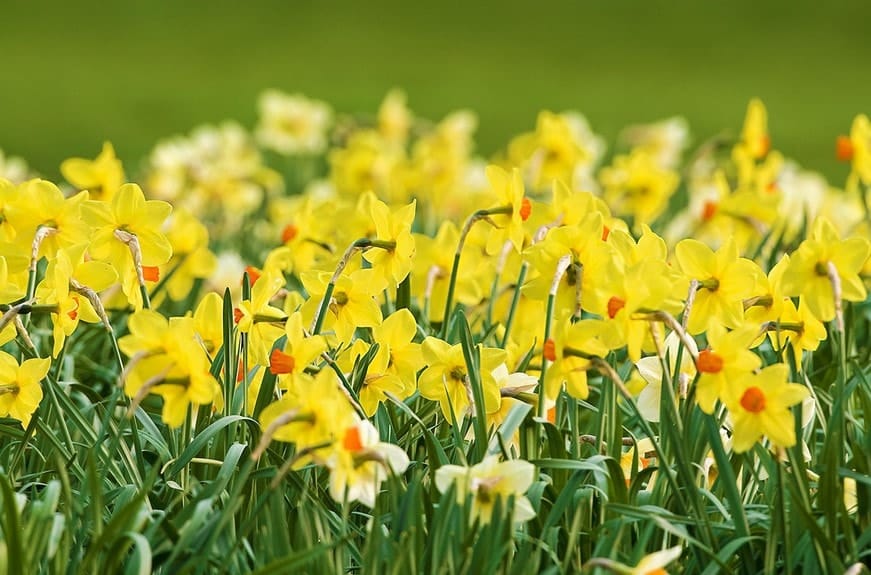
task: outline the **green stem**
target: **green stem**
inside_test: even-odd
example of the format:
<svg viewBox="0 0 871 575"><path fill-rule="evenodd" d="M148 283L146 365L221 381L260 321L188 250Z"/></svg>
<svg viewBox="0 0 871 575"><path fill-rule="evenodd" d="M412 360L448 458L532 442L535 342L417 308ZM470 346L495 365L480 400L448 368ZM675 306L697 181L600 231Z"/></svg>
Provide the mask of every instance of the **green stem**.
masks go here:
<svg viewBox="0 0 871 575"><path fill-rule="evenodd" d="M521 288L528 272L528 263L524 261L521 265L514 293L512 299L505 325L505 332L502 339L501 346L503 349L507 345L521 294Z"/></svg>
<svg viewBox="0 0 871 575"><path fill-rule="evenodd" d="M550 338L551 334L553 315L557 291L563 276L571 263L570 256L563 256L557 264L547 302L545 321L544 337L543 344L546 344ZM545 383L546 373L549 362L543 355L539 381L538 414L540 418L546 417L546 394Z"/></svg>
<svg viewBox="0 0 871 575"><path fill-rule="evenodd" d="M494 213L502 213L491 210L478 210L471 215L466 221L460 234L457 248L454 257L450 277L442 324L440 332L440 339L447 339L449 320L451 314L461 254L467 237L474 223Z"/></svg>

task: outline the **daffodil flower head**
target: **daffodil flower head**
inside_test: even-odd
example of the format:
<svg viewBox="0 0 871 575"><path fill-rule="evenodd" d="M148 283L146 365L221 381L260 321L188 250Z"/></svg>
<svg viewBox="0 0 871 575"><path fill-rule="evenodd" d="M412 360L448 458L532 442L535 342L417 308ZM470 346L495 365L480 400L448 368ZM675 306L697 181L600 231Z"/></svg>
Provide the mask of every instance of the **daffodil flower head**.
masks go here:
<svg viewBox="0 0 871 575"><path fill-rule="evenodd" d="M386 371L397 376L403 385L397 396L401 399L411 396L416 388L417 373L425 366L425 362L420 344L413 341L417 334L417 325L413 315L408 309L400 309L384 319L383 323L379 326L372 328L373 340L380 345L379 354L382 349L386 357Z"/></svg>
<svg viewBox="0 0 871 575"><path fill-rule="evenodd" d="M364 252L363 256L384 279L391 286L395 286L404 280L412 269L415 252L415 239L411 232L411 228L414 221L416 204L414 201L392 212L384 202L377 200L371 204L371 215L375 225L375 238L372 242L373 246Z"/></svg>
<svg viewBox="0 0 871 575"><path fill-rule="evenodd" d="M22 427L27 428L32 417L43 397L41 382L47 374L50 366L50 359L29 359L19 364L14 357L0 350L0 417L11 417L21 422Z"/></svg>
<svg viewBox="0 0 871 575"><path fill-rule="evenodd" d="M713 412L717 400L726 401L726 395L736 378L752 372L762 365L761 359L748 348L757 339L758 327L750 325L731 331L717 324L713 324L708 331L707 336L709 347L700 351L696 361L696 368L699 374L696 390L696 396L701 410L709 414Z"/></svg>
<svg viewBox="0 0 871 575"><path fill-rule="evenodd" d="M451 345L440 339L428 336L422 343L423 358L428 366L421 374L418 380L418 386L421 396L439 402L443 414L448 421L460 421L472 407L472 393L465 358L460 344ZM506 352L502 349L481 347L480 377L485 404L485 413L499 408L501 397L499 388L494 378L493 371L505 361Z"/></svg>
<svg viewBox="0 0 871 575"><path fill-rule="evenodd" d="M871 243L866 239L859 236L841 240L837 231L830 221L820 216L814 223L811 237L803 241L792 255L788 266L783 275L782 286L784 294L790 296L801 295L811 312L821 321L830 321L836 317L836 297L845 301L863 301L868 294L859 274L871 254ZM835 290L835 282L839 288L839 294Z"/></svg>
<svg viewBox="0 0 871 575"><path fill-rule="evenodd" d="M277 375L279 386L285 389L293 389L303 393L299 386L304 385L297 380L306 370L327 348L327 343L323 336L307 334L304 327L302 316L298 311L289 316L285 324L286 343L283 349L273 349L269 357L269 369L271 373Z"/></svg>
<svg viewBox="0 0 871 575"><path fill-rule="evenodd" d="M331 454L326 459L325 464L330 470L329 492L336 502L348 502L357 501L373 509L382 483L392 475L404 474L409 465L408 455L399 446L381 441L377 430L368 420L359 420L345 429L340 440L336 442Z"/></svg>
<svg viewBox="0 0 871 575"><path fill-rule="evenodd" d="M346 429L359 420L346 396L339 388L341 384L332 370L322 370L304 385L298 386L298 391L287 393L279 400L266 407L260 417L261 426L266 430L276 421L282 424L274 431L273 439L295 443L298 450L313 449L315 458L322 461L327 455L334 442L342 438ZM300 460L297 464L302 465L311 460L311 456Z"/></svg>
<svg viewBox="0 0 871 575"><path fill-rule="evenodd" d="M637 405L642 416L650 422L660 422L661 391L663 379L662 360L655 355L639 359L635 363L639 373L647 384L640 392L637 399ZM694 340L689 339L690 348L679 354L682 343L676 332L671 332L665 339L664 352L668 361L667 365L671 375L676 373L687 381L692 381L696 374L696 368L693 358L699 354ZM681 358L680 371L677 370L677 364L678 354Z"/></svg>
<svg viewBox="0 0 871 575"><path fill-rule="evenodd" d="M497 501L501 503L503 512L511 497L514 502L512 519L514 523L521 523L533 518L537 514L525 494L535 479L535 467L527 461L519 459L500 462L496 455L487 456L482 462L468 468L455 465L445 465L436 470L435 483L440 492L447 492L453 484L456 490L457 502L461 505L465 503L467 496L471 498L471 521L480 520L482 524L490 523Z"/></svg>
<svg viewBox="0 0 871 575"><path fill-rule="evenodd" d="M802 402L810 393L804 386L788 382L789 368L783 364L774 364L763 369L758 373L748 373L735 381L726 397L726 405L729 411L733 425L733 450L738 453L749 450L763 436L767 437L773 446L782 447L792 447L796 442L794 417L789 408Z"/></svg>
<svg viewBox="0 0 871 575"><path fill-rule="evenodd" d="M374 327L380 324L383 319L381 309L374 297L386 287L380 277L373 269L359 269L348 275L342 275L336 280L324 321L324 329L334 329L336 335L341 342L350 342L355 330L359 327ZM302 273L301 280L309 296L309 300L302 306L301 311L304 317L313 318L320 308L331 276L328 272Z"/></svg>
<svg viewBox="0 0 871 575"><path fill-rule="evenodd" d="M259 143L266 148L284 155L319 154L327 148L327 132L332 121L332 111L326 103L308 98L299 94L289 95L277 90L268 90L261 94L259 101L260 118L256 133Z"/></svg>
<svg viewBox="0 0 871 575"><path fill-rule="evenodd" d="M81 158L71 158L64 161L60 167L61 173L72 185L81 190L87 190L92 198L96 200L111 200L124 181L125 176L121 161L116 157L114 148L110 142L105 142L99 155L93 160Z"/></svg>
<svg viewBox="0 0 871 575"><path fill-rule="evenodd" d="M731 238L714 253L709 247L694 239L684 239L677 244L675 251L678 264L686 276L699 282L687 327L690 334L697 334L706 330L709 325L718 323L730 328L738 328L744 321L744 300L754 295L754 291L759 284L762 272L758 265L745 258L740 258L735 242Z"/></svg>
<svg viewBox="0 0 871 575"><path fill-rule="evenodd" d="M557 397L564 383L570 396L580 399L586 399L589 395L586 372L590 367L592 358L606 356L608 349L599 338L602 328L602 321L589 319L573 322L569 315L557 321L553 331L553 337L544 342L542 352L543 359L553 363L545 374L545 387L546 397L553 400Z"/></svg>
<svg viewBox="0 0 871 575"><path fill-rule="evenodd" d="M486 172L491 194L495 199L495 204L490 208L488 217L493 224L488 237L486 248L487 254L498 254L502 249L506 241L510 241L516 250L520 251L523 246L525 235L523 224L530 215L532 207L530 201L526 198L521 172L515 168L510 173L495 165L487 166Z"/></svg>
<svg viewBox="0 0 871 575"><path fill-rule="evenodd" d="M88 242L89 226L82 216L83 205L89 197L86 190L66 199L56 185L46 180L34 179L20 185L16 208L6 214L16 231L15 242L24 253L30 253L38 233L40 238L36 259L45 257L52 260L59 249Z"/></svg>

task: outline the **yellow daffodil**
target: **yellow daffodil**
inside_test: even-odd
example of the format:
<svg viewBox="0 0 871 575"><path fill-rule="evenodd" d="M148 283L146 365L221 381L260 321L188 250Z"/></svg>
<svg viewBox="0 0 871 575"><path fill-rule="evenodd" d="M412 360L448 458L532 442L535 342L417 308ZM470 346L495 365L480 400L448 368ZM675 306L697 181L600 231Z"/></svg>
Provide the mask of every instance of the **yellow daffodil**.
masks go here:
<svg viewBox="0 0 871 575"><path fill-rule="evenodd" d="M617 255L612 247L603 241L603 219L600 212L592 212L576 226L564 226L551 229L543 240L530 247L526 254L533 275L523 289L525 294L534 299L546 300L550 293L558 263L563 256L571 256L571 264L562 277L557 289L554 310L557 317L578 312L580 308L590 309L589 302L601 299L599 292L607 281L618 279Z"/></svg>
<svg viewBox="0 0 871 575"><path fill-rule="evenodd" d="M166 235L172 250L172 258L161 268L161 275L171 274L165 285L166 292L172 300L179 301L188 296L193 287L195 280L209 278L217 266L216 255L209 250L209 234L204 224L186 210L176 210L171 217Z"/></svg>
<svg viewBox="0 0 871 575"><path fill-rule="evenodd" d="M268 355L273 343L283 334L282 324L286 321L283 310L271 305L271 301L285 284L285 279L279 271L266 269L259 279L251 286L251 300L242 300L234 310L234 320L240 332L249 334L249 349L253 362L268 366Z"/></svg>
<svg viewBox="0 0 871 575"><path fill-rule="evenodd" d="M406 160L404 149L392 145L376 130L360 130L350 135L345 148L333 149L329 154L331 180L339 194L355 196L368 191L372 191L391 205L408 202L408 193L405 178L405 168Z"/></svg>
<svg viewBox="0 0 871 575"><path fill-rule="evenodd" d="M837 296L844 301L862 301L866 298L867 292L859 273L871 253L871 244L866 238L856 237L841 240L836 230L828 219L821 217L815 221L811 237L803 241L792 255L782 280L784 294L790 296L801 295L811 312L821 321L830 321L836 317L836 295L833 284L834 279L839 284L840 292Z"/></svg>
<svg viewBox="0 0 871 575"><path fill-rule="evenodd" d="M552 362L545 375L545 389L547 398L556 399L564 382L569 394L578 399L586 399L589 395L586 372L591 366L590 358L594 356L603 357L608 353L608 349L598 338L602 328L601 322L596 320L583 320L573 323L569 315L555 324L552 338L544 342L542 354L544 359Z"/></svg>
<svg viewBox="0 0 871 575"><path fill-rule="evenodd" d="M839 160L851 162L852 171L851 178L859 181L865 185L871 184L871 122L866 114L858 114L853 122L849 136L840 136L837 140L836 155Z"/></svg>
<svg viewBox="0 0 871 575"><path fill-rule="evenodd" d="M415 241L410 229L414 221L416 204L413 202L392 212L388 206L377 200L371 204L371 216L375 226L375 237L372 241L373 246L363 253L363 257L372 264L373 269L384 278L385 282L394 287L405 279L411 270L415 253Z"/></svg>
<svg viewBox="0 0 871 575"><path fill-rule="evenodd" d="M64 161L60 167L61 173L72 185L81 190L87 190L92 199L110 201L123 183L125 177L121 161L116 157L114 149L111 143L105 141L101 153L93 160L81 158L71 158Z"/></svg>
<svg viewBox="0 0 871 575"><path fill-rule="evenodd" d="M273 349L269 357L269 371L276 375L280 386L284 389L293 389L300 393L305 393L305 389L300 389L298 380L300 375L304 374L306 369L327 349L327 344L323 336L315 335L311 336L306 334L301 314L297 312L289 316L285 325L286 342L283 348Z"/></svg>
<svg viewBox="0 0 871 575"><path fill-rule="evenodd" d="M421 345L413 341L417 333L417 324L411 312L406 309L400 309L386 318L381 325L373 328L372 333L373 339L387 355L387 371L396 375L403 384L403 389L397 395L403 399L413 394L416 384L417 374L425 365Z"/></svg>
<svg viewBox="0 0 871 575"><path fill-rule="evenodd" d="M15 239L17 232L8 215L7 211L14 213L18 206L19 196L19 187L10 181L0 177L0 242L11 242Z"/></svg>
<svg viewBox="0 0 871 575"><path fill-rule="evenodd" d="M75 331L80 320L91 323L98 323L101 319L89 300L83 293L71 290L71 282L89 288L95 292L104 290L116 281L117 275L114 269L106 263L94 261L83 261L84 245L58 251L54 260L49 263L44 279L37 287L35 294L38 302L44 304L54 304L57 310L51 314L53 329L53 344L52 357L57 357L67 337Z"/></svg>
<svg viewBox="0 0 871 575"><path fill-rule="evenodd" d="M545 189L556 179L564 181L573 186L582 186L588 183L589 172L604 152L604 141L592 132L585 117L575 112L567 112L559 114L543 110L538 116L535 131L517 136L509 143L508 158L515 165L522 166L525 178L533 188L540 190Z"/></svg>
<svg viewBox="0 0 871 575"><path fill-rule="evenodd" d="M788 382L789 368L783 364L775 364L762 369L758 374L748 373L733 382L726 396L726 402L733 424L733 450L738 453L749 450L762 436L766 436L775 447L792 447L796 442L794 417L789 408L803 401L809 393L804 386Z"/></svg>
<svg viewBox="0 0 871 575"><path fill-rule="evenodd" d="M6 209L6 216L16 231L15 244L25 253L30 254L32 245L37 232L43 234L37 254L37 259L44 257L52 260L59 249L86 243L89 239L89 224L82 218L83 205L89 197L86 190L66 199L56 185L45 180L33 179L20 185L16 204Z"/></svg>
<svg viewBox="0 0 871 575"><path fill-rule="evenodd" d="M461 344L451 345L435 337L427 337L422 344L423 357L428 367L420 375L418 385L421 396L439 402L443 414L448 421L455 420L459 423L472 406L472 391L468 377L468 372ZM499 388L494 378L493 371L506 360L505 350L483 347L480 351L480 377L485 404L484 409L485 413L498 409L501 399Z"/></svg>
<svg viewBox="0 0 871 575"><path fill-rule="evenodd" d="M688 323L688 331L692 334L697 334L706 330L710 324L718 323L731 328L737 328L744 320L743 301L753 295L762 272L755 263L745 258L739 258L737 247L730 238L716 253L697 240L685 239L677 244L675 251L678 264L686 276L699 282Z"/></svg>
<svg viewBox="0 0 871 575"><path fill-rule="evenodd" d="M94 229L90 249L91 257L112 262L118 270L123 270L131 260L130 248L116 236L115 231L122 231L137 236L141 253L141 262L143 266L156 266L166 263L172 255L172 246L161 229L172 210L172 206L166 202L158 200L146 200L140 187L135 184L124 184L110 202L96 201L87 201L83 207L83 217Z"/></svg>
<svg viewBox="0 0 871 575"><path fill-rule="evenodd" d="M651 154L637 148L628 155L620 155L614 158L612 165L602 169L599 177L603 186L605 200L616 215L632 217L636 226L652 223L666 208L669 200L676 190L679 182L679 175L671 170L662 168Z"/></svg>
<svg viewBox="0 0 871 575"><path fill-rule="evenodd" d="M21 422L22 427L27 428L34 413L43 397L41 382L47 374L50 366L50 359L28 359L20 364L10 355L0 350L0 417L11 417Z"/></svg>
<svg viewBox="0 0 871 575"><path fill-rule="evenodd" d="M357 327L374 327L380 324L382 320L381 309L373 297L382 291L384 287L377 274L372 269L360 269L348 275L340 276L337 280L326 313L324 328L334 330L337 337L341 342L349 342ZM331 274L326 272L302 273L301 280L310 298L301 308L302 316L309 319L314 317L321 305Z"/></svg>
<svg viewBox="0 0 871 575"><path fill-rule="evenodd" d="M204 296L196 308L193 314L194 327L197 335L201 341L206 352L212 357L223 344L223 298L216 293L210 292Z"/></svg>
<svg viewBox="0 0 871 575"><path fill-rule="evenodd" d="M413 116L407 105L407 96L402 90L392 89L386 95L379 108L377 116L379 130L387 141L398 146L404 146L408 138L408 134L413 120Z"/></svg>
<svg viewBox="0 0 871 575"><path fill-rule="evenodd" d="M287 393L279 400L266 407L261 415L260 422L262 427L266 429L277 420L286 422L279 426L272 437L277 440L295 443L298 451L309 449L315 450L313 455L320 460L327 456L333 443L343 437L346 429L354 424L358 420L347 398L339 389L340 385L333 370L322 370L305 385L300 393ZM298 463L302 465L312 457L302 458Z"/></svg>
<svg viewBox="0 0 871 575"><path fill-rule="evenodd" d="M825 325L810 312L804 298L800 299L798 308L790 298L785 298L783 302L783 309L778 321L768 327L768 336L775 350L780 350L788 344L792 346L798 369L801 369L801 361L804 350L813 351L817 349L820 342L827 338L827 331Z"/></svg>
<svg viewBox="0 0 871 575"><path fill-rule="evenodd" d="M748 349L757 337L758 329L754 326L746 326L729 332L718 324L712 324L707 334L709 347L700 351L695 364L699 374L696 390L696 397L700 408L706 413L713 413L717 399L724 400L727 392L737 378L758 369L762 365L761 358Z"/></svg>
<svg viewBox="0 0 871 575"><path fill-rule="evenodd" d="M510 173L495 165L487 166L486 173L490 188L490 194L495 198L495 203L489 209L492 214L488 216L493 225L490 230L486 246L487 254L497 254L501 252L505 243L509 240L516 250L520 251L523 246L525 234L523 224L531 214L531 203L526 197L522 178L519 170L515 169Z"/></svg>

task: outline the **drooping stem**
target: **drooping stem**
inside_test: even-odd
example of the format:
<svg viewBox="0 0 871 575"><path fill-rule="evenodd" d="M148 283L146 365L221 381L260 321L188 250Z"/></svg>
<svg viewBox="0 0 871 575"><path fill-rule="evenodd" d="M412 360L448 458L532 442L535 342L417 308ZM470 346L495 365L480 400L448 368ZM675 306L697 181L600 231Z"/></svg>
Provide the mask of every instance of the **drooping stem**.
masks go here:
<svg viewBox="0 0 871 575"><path fill-rule="evenodd" d="M141 247L136 235L120 229L116 229L113 234L117 239L126 245L130 251L133 259L134 268L136 273L143 305L144 309L150 309L150 298L145 283L143 268Z"/></svg>
<svg viewBox="0 0 871 575"><path fill-rule="evenodd" d="M553 310L557 292L562 279L572 262L571 256L567 255L562 257L558 261L549 293L547 303L547 307L545 319L544 342L548 342L550 339L553 317ZM543 356L540 374L539 387L538 416L543 419L546 414L546 391L545 386L546 372L549 362L547 358Z"/></svg>

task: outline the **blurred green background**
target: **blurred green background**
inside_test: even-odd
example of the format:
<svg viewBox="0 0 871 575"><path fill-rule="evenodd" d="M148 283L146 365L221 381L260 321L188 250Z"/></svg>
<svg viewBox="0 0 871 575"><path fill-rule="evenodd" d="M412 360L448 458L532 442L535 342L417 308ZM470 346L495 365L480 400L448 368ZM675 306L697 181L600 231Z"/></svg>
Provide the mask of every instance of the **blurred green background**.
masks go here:
<svg viewBox="0 0 871 575"><path fill-rule="evenodd" d="M759 96L767 103L774 146L841 184L848 169L834 162L834 137L847 131L856 112L871 112L871 4L867 2L754 1L706 2L544 0L482 3L379 0L348 2L239 1L86 3L40 0L0 4L0 149L23 157L41 173L55 177L65 156L96 156L103 140L111 140L131 173L159 137L186 132L196 124L234 118L252 127L256 117L256 97L263 88L275 87L325 99L341 112L373 113L389 87L405 88L413 111L436 120L452 109L468 107L480 114L479 151L492 153L514 134L533 127L538 109L575 109L587 115L594 129L612 141L623 125L681 114L688 118L696 143L724 130L739 131L748 98Z"/></svg>

